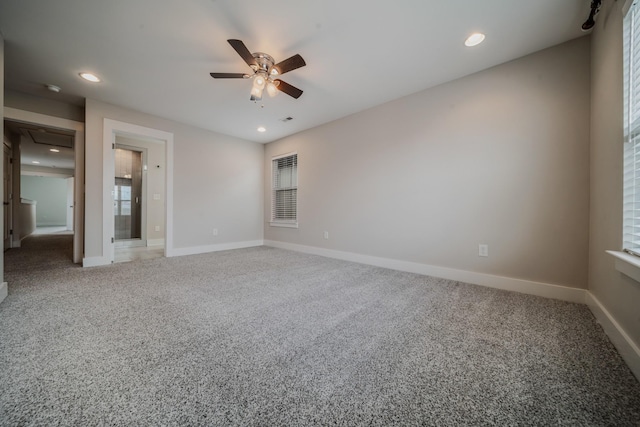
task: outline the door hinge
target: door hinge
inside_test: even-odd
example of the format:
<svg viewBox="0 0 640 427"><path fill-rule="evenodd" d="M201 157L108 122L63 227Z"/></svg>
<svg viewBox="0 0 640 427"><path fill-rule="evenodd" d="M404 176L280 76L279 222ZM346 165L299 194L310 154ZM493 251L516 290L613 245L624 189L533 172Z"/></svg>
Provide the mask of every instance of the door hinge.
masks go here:
<svg viewBox="0 0 640 427"><path fill-rule="evenodd" d="M13 235L13 231L11 228L9 231L10 236L11 235Z"/></svg>
<svg viewBox="0 0 640 427"><path fill-rule="evenodd" d="M115 143L112 143L112 149L115 149Z"/></svg>
<svg viewBox="0 0 640 427"><path fill-rule="evenodd" d="M13 158L9 158L9 163L12 164L13 162Z"/></svg>
<svg viewBox="0 0 640 427"><path fill-rule="evenodd" d="M114 243L114 237L111 238L111 243Z"/></svg>

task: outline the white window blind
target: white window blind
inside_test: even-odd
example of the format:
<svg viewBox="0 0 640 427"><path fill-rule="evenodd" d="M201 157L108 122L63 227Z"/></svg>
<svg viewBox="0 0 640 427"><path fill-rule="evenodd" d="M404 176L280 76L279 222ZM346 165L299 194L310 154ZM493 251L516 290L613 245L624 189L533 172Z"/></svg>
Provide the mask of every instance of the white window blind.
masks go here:
<svg viewBox="0 0 640 427"><path fill-rule="evenodd" d="M624 154L623 227L623 249L627 252L640 256L640 11L635 0L625 15L623 29L624 69Z"/></svg>
<svg viewBox="0 0 640 427"><path fill-rule="evenodd" d="M274 158L272 161L272 213L271 217L272 223L297 224L297 197L298 175L298 167L297 154L290 154L285 156Z"/></svg>

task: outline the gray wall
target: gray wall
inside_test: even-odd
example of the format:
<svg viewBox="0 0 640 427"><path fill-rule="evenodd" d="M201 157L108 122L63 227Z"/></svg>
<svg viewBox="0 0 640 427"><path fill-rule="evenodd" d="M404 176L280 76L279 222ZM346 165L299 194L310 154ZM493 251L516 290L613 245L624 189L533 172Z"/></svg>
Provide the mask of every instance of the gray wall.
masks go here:
<svg viewBox="0 0 640 427"><path fill-rule="evenodd" d="M265 145L265 239L318 247L579 288L587 287L589 180L590 39L581 38L498 66ZM271 156L297 150L299 165L299 230L269 227ZM489 244L489 258L478 258L479 243ZM330 240L323 240L324 230L329 231Z"/></svg>
<svg viewBox="0 0 640 427"><path fill-rule="evenodd" d="M67 180L63 178L21 175L21 197L32 200L37 202L36 209L36 226L40 227L53 226L65 226L67 213Z"/></svg>
<svg viewBox="0 0 640 427"><path fill-rule="evenodd" d="M254 143L89 99L86 102L86 168L85 257L99 257L107 254L102 254L103 202L102 198L103 164L103 119L107 118L172 133L174 134L174 223L174 248L185 248L235 242L261 240L263 235L262 217L263 195L262 187L263 171L263 148L261 144ZM219 230L218 236L213 236L213 227Z"/></svg>
<svg viewBox="0 0 640 427"><path fill-rule="evenodd" d="M622 245L623 105L622 7L624 2L605 1L592 37L592 78L591 82L592 98L591 133L591 177L589 283L589 288L636 344L640 347L640 284L621 274L614 267L614 260L604 250L620 250Z"/></svg>
<svg viewBox="0 0 640 427"><path fill-rule="evenodd" d="M22 110L34 112L47 115L76 121L80 122L84 122L84 107L79 106L46 98L39 97L32 95L10 90L5 91L5 104L6 106Z"/></svg>

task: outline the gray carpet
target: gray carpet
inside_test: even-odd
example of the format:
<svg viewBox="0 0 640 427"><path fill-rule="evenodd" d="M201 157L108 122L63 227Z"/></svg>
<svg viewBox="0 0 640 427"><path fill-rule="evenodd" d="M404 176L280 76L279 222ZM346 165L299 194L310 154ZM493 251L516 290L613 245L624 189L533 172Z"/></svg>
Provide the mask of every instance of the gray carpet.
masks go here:
<svg viewBox="0 0 640 427"><path fill-rule="evenodd" d="M13 249L6 253L6 275L11 292L0 308L0 425L272 425L567 425L636 426L640 424L640 386L585 306L270 248L255 248L86 269L70 266L69 255L43 265L29 267L28 257ZM32 251L56 251L54 240L33 241Z"/></svg>

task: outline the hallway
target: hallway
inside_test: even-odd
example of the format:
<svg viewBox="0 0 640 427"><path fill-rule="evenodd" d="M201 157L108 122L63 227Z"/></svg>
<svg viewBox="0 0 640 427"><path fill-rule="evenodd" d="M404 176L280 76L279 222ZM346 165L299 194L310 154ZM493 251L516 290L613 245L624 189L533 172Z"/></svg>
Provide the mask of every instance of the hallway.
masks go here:
<svg viewBox="0 0 640 427"><path fill-rule="evenodd" d="M33 234L22 240L21 247L7 250L4 254L4 261L5 280L10 283L17 281L28 272L41 272L52 271L71 268L82 268L72 262L73 250L73 234Z"/></svg>

